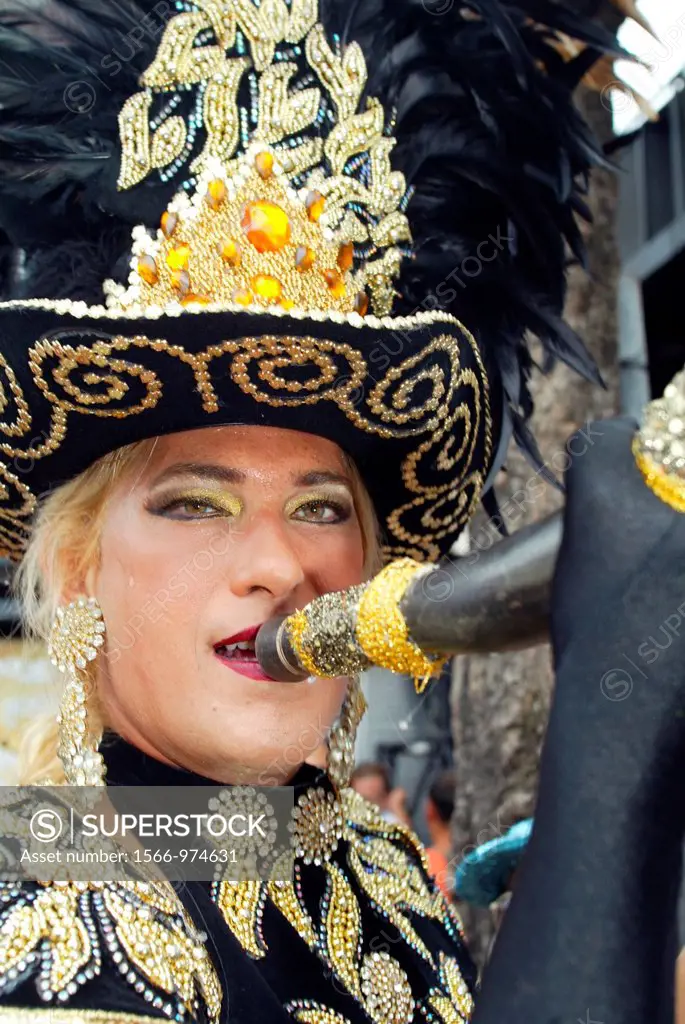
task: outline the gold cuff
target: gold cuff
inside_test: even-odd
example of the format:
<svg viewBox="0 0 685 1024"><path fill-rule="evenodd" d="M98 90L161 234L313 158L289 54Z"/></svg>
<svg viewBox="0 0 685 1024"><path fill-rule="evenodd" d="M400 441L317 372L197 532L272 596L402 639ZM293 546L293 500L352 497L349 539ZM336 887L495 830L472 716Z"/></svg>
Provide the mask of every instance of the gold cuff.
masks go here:
<svg viewBox="0 0 685 1024"><path fill-rule="evenodd" d="M410 583L420 574L430 571L429 567L407 557L390 563L369 583L352 587L345 591L324 594L284 621L288 637L301 666L312 676L326 678L355 674L371 665L376 665L413 678L417 692L421 693L431 678L439 673L448 659L442 655L428 656L412 641L400 605Z"/></svg>
<svg viewBox="0 0 685 1024"><path fill-rule="evenodd" d="M427 572L430 568L409 558L403 558L390 563L369 583L360 599L355 633L359 645L373 664L413 678L417 693L421 694L432 677L438 675L448 659L441 656L429 657L410 638L407 624L400 608L400 603L410 584L419 573Z"/></svg>

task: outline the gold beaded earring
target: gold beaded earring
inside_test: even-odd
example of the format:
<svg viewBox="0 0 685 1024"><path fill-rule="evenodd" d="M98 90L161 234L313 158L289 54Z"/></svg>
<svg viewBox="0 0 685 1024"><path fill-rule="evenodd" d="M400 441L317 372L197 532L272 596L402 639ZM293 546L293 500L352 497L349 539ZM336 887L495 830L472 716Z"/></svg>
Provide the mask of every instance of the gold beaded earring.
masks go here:
<svg viewBox="0 0 685 1024"><path fill-rule="evenodd" d="M63 766L67 785L104 786L105 767L103 759L98 750L101 735L92 735L88 721L88 690L90 682L86 669L89 662L93 661L104 641L105 625L102 619L102 612L95 598L81 598L57 609L48 645L48 652L52 662L67 678L58 716L59 730L59 742L58 755Z"/></svg>
<svg viewBox="0 0 685 1024"><path fill-rule="evenodd" d="M332 782L340 789L347 787L354 767L355 746L358 727L367 708L367 703L362 691L359 677L355 676L350 680L339 718L333 727L329 739L328 760L327 769Z"/></svg>

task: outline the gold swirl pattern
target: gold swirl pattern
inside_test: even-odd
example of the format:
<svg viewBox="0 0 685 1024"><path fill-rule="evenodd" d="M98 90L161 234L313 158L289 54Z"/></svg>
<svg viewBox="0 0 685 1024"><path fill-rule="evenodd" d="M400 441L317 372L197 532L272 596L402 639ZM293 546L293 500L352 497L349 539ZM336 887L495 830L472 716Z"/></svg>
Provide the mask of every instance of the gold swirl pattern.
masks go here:
<svg viewBox="0 0 685 1024"><path fill-rule="evenodd" d="M81 345L76 347L57 341L40 341L31 352L31 364L35 382L50 402L66 411L86 412L98 416L124 416L133 415L155 405L161 393L162 387L154 372L141 364L111 357L112 352L123 342L122 349L130 347L126 339L116 339L114 344L107 341L96 341L90 346ZM121 403L128 394L135 379L145 388L145 396L129 405ZM45 375L44 366L51 358L57 362L52 372L53 380L67 397L61 398L51 389ZM74 371L82 375L82 386L73 380L71 376ZM144 339L133 339L133 344ZM133 379L127 383L126 375Z"/></svg>
<svg viewBox="0 0 685 1024"><path fill-rule="evenodd" d="M397 491L411 498L385 514L383 524L388 540L388 554L394 556L411 551L415 558L436 557L441 539L452 534L473 514L482 486L481 464L489 465L491 447L488 396L476 343L468 334L442 333L398 364L374 376L373 347L307 336L265 335L215 342L196 352L158 337L93 334L75 328L37 341L26 354L30 379L45 403L41 409L34 397L30 404L21 385L23 373L3 359L0 366L0 451L5 456L0 499L0 547L13 558L20 557L36 501L30 482L35 463L63 449L74 415L121 419L135 417L164 406L166 390L171 381L187 395L187 426L211 425L230 400L232 390L274 409L324 404L337 409L361 433L402 443L396 471ZM139 437L154 436L156 419L147 416ZM468 365L462 366L464 345L468 348ZM31 437L39 420L42 429Z"/></svg>
<svg viewBox="0 0 685 1024"><path fill-rule="evenodd" d="M13 399L16 415L13 423L6 420L0 421L0 431L7 436L22 437L31 427L31 417L29 407L24 397L15 375L4 356L0 352L0 368L6 381L0 380L0 415L4 415L10 406Z"/></svg>
<svg viewBox="0 0 685 1024"><path fill-rule="evenodd" d="M345 344L304 337L265 336L240 342L225 342L209 347L203 359L206 373L198 381L207 409L216 407L217 403L211 379L223 379L225 374L214 366L210 372L210 363L226 354L232 356L228 371L233 381L256 401L274 406L297 406L331 400L340 407L353 412L350 393L362 387L367 371L366 363L357 349Z"/></svg>
<svg viewBox="0 0 685 1024"><path fill-rule="evenodd" d="M21 480L17 474L11 472L8 467L0 463L0 541L3 553L8 557L15 560L20 559L28 539L28 524L36 508L37 500L26 483Z"/></svg>

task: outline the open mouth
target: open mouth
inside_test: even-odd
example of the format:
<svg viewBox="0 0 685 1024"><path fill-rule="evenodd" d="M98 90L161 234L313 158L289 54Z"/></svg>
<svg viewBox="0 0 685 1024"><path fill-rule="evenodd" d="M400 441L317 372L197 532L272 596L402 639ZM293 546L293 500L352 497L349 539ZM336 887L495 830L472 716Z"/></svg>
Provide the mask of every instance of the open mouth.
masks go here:
<svg viewBox="0 0 685 1024"><path fill-rule="evenodd" d="M257 659L255 651L255 638L262 624L260 624L246 629L214 644L214 652L217 657L234 671L250 678L273 681L263 671Z"/></svg>
<svg viewBox="0 0 685 1024"><path fill-rule="evenodd" d="M216 652L222 657L243 659L250 658L255 661L255 650L254 643L247 641L241 641L236 643L220 644L215 647Z"/></svg>

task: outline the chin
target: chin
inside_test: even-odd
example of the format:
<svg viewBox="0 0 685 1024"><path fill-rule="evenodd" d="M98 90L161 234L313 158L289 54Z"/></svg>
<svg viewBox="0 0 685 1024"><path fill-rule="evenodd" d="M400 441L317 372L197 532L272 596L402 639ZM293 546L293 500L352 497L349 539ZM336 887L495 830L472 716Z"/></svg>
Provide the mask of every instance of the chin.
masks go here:
<svg viewBox="0 0 685 1024"><path fill-rule="evenodd" d="M331 687L335 685L332 680L308 679L301 681L287 683L275 681L265 676L258 670L253 673L249 664L240 671L215 656L210 675L212 696L218 704L231 706L231 700L237 695L250 706L256 699L268 706L278 705L289 706L296 704L311 704L311 718L317 717L318 705L322 702L324 686L332 694ZM344 688L340 700L344 695Z"/></svg>

